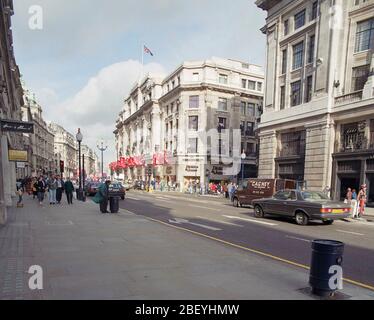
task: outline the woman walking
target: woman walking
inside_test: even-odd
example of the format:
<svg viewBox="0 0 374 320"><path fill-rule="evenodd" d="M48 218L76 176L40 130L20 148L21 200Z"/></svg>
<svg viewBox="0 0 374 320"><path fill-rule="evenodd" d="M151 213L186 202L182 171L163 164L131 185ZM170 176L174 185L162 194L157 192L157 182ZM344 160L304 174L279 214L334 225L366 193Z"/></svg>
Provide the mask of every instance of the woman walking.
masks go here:
<svg viewBox="0 0 374 320"><path fill-rule="evenodd" d="M51 175L50 179L48 181L48 185L49 199L50 205L55 205L57 201L56 200L57 181L55 177Z"/></svg>
<svg viewBox="0 0 374 320"><path fill-rule="evenodd" d="M358 200L359 210L358 217L361 218L364 213L366 201L367 199L366 188L366 184L363 184L360 189L359 193L358 194Z"/></svg>
<svg viewBox="0 0 374 320"><path fill-rule="evenodd" d="M46 184L42 176L40 176L39 180L38 180L36 188L37 190L37 198L38 196L39 205L42 206L44 199L44 197L46 189Z"/></svg>

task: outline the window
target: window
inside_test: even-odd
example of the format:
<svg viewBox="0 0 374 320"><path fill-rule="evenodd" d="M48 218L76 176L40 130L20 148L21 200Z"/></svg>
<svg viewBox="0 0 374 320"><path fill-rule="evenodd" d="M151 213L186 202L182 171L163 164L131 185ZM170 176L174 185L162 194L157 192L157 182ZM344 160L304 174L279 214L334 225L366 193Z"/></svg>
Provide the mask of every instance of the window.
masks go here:
<svg viewBox="0 0 374 320"><path fill-rule="evenodd" d="M291 106L296 106L300 104L301 104L301 81L297 81L292 83L291 84Z"/></svg>
<svg viewBox="0 0 374 320"><path fill-rule="evenodd" d="M167 92L171 91L170 90L170 87L168 83L167 88Z"/></svg>
<svg viewBox="0 0 374 320"><path fill-rule="evenodd" d="M372 18L372 19L361 22L357 24L356 39L355 52L358 52L368 50L372 48L373 48L374 38L374 18Z"/></svg>
<svg viewBox="0 0 374 320"><path fill-rule="evenodd" d="M284 36L288 35L289 31L289 21L288 19L284 21L284 27L283 25L284 29Z"/></svg>
<svg viewBox="0 0 374 320"><path fill-rule="evenodd" d="M306 80L305 97L305 101L306 103L311 101L312 95L312 86L313 76L308 76Z"/></svg>
<svg viewBox="0 0 374 320"><path fill-rule="evenodd" d="M304 42L301 42L293 46L293 70L300 68L303 66L304 45Z"/></svg>
<svg viewBox="0 0 374 320"><path fill-rule="evenodd" d="M177 79L177 84L180 85L180 76L178 76Z"/></svg>
<svg viewBox="0 0 374 320"><path fill-rule="evenodd" d="M242 79L242 88L246 88L247 86L247 80L246 79Z"/></svg>
<svg viewBox="0 0 374 320"><path fill-rule="evenodd" d="M291 195L291 191L280 191L276 193L275 193L273 197L278 200L285 200L289 199Z"/></svg>
<svg viewBox="0 0 374 320"><path fill-rule="evenodd" d="M280 110L283 110L285 107L285 86L281 86L280 91Z"/></svg>
<svg viewBox="0 0 374 320"><path fill-rule="evenodd" d="M169 115L169 105L167 105L166 110L166 114Z"/></svg>
<svg viewBox="0 0 374 320"><path fill-rule="evenodd" d="M255 90L256 84L256 82L254 81L248 80L248 89Z"/></svg>
<svg viewBox="0 0 374 320"><path fill-rule="evenodd" d="M218 105L218 110L221 111L227 111L227 99L225 98L219 98Z"/></svg>
<svg viewBox="0 0 374 320"><path fill-rule="evenodd" d="M226 123L227 119L222 117L219 117L218 120L218 125L220 129L226 129Z"/></svg>
<svg viewBox="0 0 374 320"><path fill-rule="evenodd" d="M198 131L198 116L189 116L189 130Z"/></svg>
<svg viewBox="0 0 374 320"><path fill-rule="evenodd" d="M247 122L247 125L246 136L253 136L254 134L253 130L254 128L254 123L252 122Z"/></svg>
<svg viewBox="0 0 374 320"><path fill-rule="evenodd" d="M313 3L312 7L311 20L313 20L317 18L317 11L318 5L318 1L316 1L314 2Z"/></svg>
<svg viewBox="0 0 374 320"><path fill-rule="evenodd" d="M283 49L285 50L282 50L282 74L285 74L287 71L287 49Z"/></svg>
<svg viewBox="0 0 374 320"><path fill-rule="evenodd" d="M220 74L219 77L219 83L222 84L227 84L228 80L228 76L224 74Z"/></svg>
<svg viewBox="0 0 374 320"><path fill-rule="evenodd" d="M305 9L295 15L294 18L294 20L295 30L303 26L304 26L305 22L305 14L306 10Z"/></svg>
<svg viewBox="0 0 374 320"><path fill-rule="evenodd" d="M241 103L241 115L245 115L246 113L246 103L247 102L243 101Z"/></svg>
<svg viewBox="0 0 374 320"><path fill-rule="evenodd" d="M262 90L262 83L261 82L257 82L257 90L261 92Z"/></svg>
<svg viewBox="0 0 374 320"><path fill-rule="evenodd" d="M255 153L255 151L254 144L252 143L247 143L246 152L247 155L251 155Z"/></svg>
<svg viewBox="0 0 374 320"><path fill-rule="evenodd" d="M245 121L241 121L240 124L240 128L242 136L243 135L245 131ZM244 149L244 145L241 149L242 151Z"/></svg>
<svg viewBox="0 0 374 320"><path fill-rule="evenodd" d="M175 81L173 79L172 83L172 87L174 90L175 86Z"/></svg>
<svg viewBox="0 0 374 320"><path fill-rule="evenodd" d="M197 153L198 145L198 138L189 138L189 142L188 146L187 153Z"/></svg>
<svg viewBox="0 0 374 320"><path fill-rule="evenodd" d="M166 130L165 128L166 135L168 135L168 124L166 124L165 126Z"/></svg>
<svg viewBox="0 0 374 320"><path fill-rule="evenodd" d="M190 96L189 99L189 108L199 108L199 96Z"/></svg>
<svg viewBox="0 0 374 320"><path fill-rule="evenodd" d="M193 73L193 75L192 80L195 81L199 81L199 73Z"/></svg>
<svg viewBox="0 0 374 320"><path fill-rule="evenodd" d="M365 65L363 66L358 67L351 69L353 70L352 75L352 91L356 91L361 90L363 89L366 82L367 81L370 69L370 65Z"/></svg>
<svg viewBox="0 0 374 320"><path fill-rule="evenodd" d="M315 35L313 35L309 37L309 41L308 54L308 60L307 58L308 63L312 63L314 62L314 58L315 42Z"/></svg>
<svg viewBox="0 0 374 320"><path fill-rule="evenodd" d="M247 110L247 115L250 116L254 116L255 114L255 104L253 103L248 103Z"/></svg>

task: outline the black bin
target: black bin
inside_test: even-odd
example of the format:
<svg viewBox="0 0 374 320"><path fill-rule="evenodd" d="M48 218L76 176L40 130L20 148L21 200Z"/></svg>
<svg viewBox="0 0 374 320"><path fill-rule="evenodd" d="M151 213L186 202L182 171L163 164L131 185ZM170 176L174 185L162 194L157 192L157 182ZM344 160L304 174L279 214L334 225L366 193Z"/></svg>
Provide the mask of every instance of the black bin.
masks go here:
<svg viewBox="0 0 374 320"><path fill-rule="evenodd" d="M335 293L336 289L330 288L329 281L333 274L329 272L330 267L337 265L341 267L343 260L344 243L339 241L329 240L313 240L312 243L312 255L311 262L309 283L312 288L312 293L321 296L331 296Z"/></svg>
<svg viewBox="0 0 374 320"><path fill-rule="evenodd" d="M119 209L119 197L117 196L112 196L114 197L110 197L109 202L110 208L110 212L113 213L118 213Z"/></svg>

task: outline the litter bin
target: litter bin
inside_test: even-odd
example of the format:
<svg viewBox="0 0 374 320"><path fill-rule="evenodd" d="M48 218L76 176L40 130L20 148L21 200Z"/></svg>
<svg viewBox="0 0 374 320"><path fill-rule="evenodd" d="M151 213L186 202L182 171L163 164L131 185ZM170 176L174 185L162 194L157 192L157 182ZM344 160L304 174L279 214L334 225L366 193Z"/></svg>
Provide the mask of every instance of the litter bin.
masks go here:
<svg viewBox="0 0 374 320"><path fill-rule="evenodd" d="M110 197L109 202L110 208L110 212L113 213L118 213L119 209L119 197L117 196L112 196L114 197Z"/></svg>
<svg viewBox="0 0 374 320"><path fill-rule="evenodd" d="M312 252L310 272L309 283L312 288L312 293L322 297L331 296L335 293L336 289L330 286L329 282L331 277L335 274L335 272L331 273L329 271L332 266L339 266L341 267L343 260L344 243L339 241L329 240L313 240L312 243Z"/></svg>

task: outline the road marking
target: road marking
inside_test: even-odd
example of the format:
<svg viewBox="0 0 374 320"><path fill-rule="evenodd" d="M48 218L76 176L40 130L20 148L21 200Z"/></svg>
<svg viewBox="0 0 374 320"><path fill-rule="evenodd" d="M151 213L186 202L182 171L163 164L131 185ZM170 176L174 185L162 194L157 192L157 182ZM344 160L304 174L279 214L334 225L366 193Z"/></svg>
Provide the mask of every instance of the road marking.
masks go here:
<svg viewBox="0 0 374 320"><path fill-rule="evenodd" d="M217 211L221 211L221 209L216 209L202 206L194 205L189 205L189 207L201 208L203 209Z"/></svg>
<svg viewBox="0 0 374 320"><path fill-rule="evenodd" d="M125 199L129 199L138 201L141 199L130 197L131 196L126 196Z"/></svg>
<svg viewBox="0 0 374 320"><path fill-rule="evenodd" d="M311 242L311 240L300 238L292 236L290 236L286 235L286 238L297 240L298 240L306 242Z"/></svg>
<svg viewBox="0 0 374 320"><path fill-rule="evenodd" d="M340 232L347 233L355 235L364 236L365 234L358 233L349 231L341 230L337 229L336 231Z"/></svg>
<svg viewBox="0 0 374 320"><path fill-rule="evenodd" d="M211 217L196 216L197 218L204 219L215 222L229 225L241 227L245 227L242 225L241 225L225 221L215 219L209 218Z"/></svg>
<svg viewBox="0 0 374 320"><path fill-rule="evenodd" d="M182 223L190 224L192 225L201 227L207 229L215 231L221 231L222 229L209 226L202 224L194 223L187 220L186 219L174 218L174 220L170 219L169 220L170 223L177 224L184 224Z"/></svg>
<svg viewBox="0 0 374 320"><path fill-rule="evenodd" d="M266 225L275 226L279 224L277 224L271 223L257 220L253 219L244 218L235 216L231 216L223 215L224 217L232 219L237 219L250 222L262 224Z"/></svg>
<svg viewBox="0 0 374 320"><path fill-rule="evenodd" d="M148 217L145 218L155 222L177 229L191 233L212 240L234 247L253 253L270 258L271 259L283 262L287 264L302 268L310 271L310 267L299 263L293 262L293 261L276 256L254 249L246 247L233 243L211 236L179 226ZM374 286L363 283L347 278L343 278L344 281L369 290L374 291Z"/></svg>

